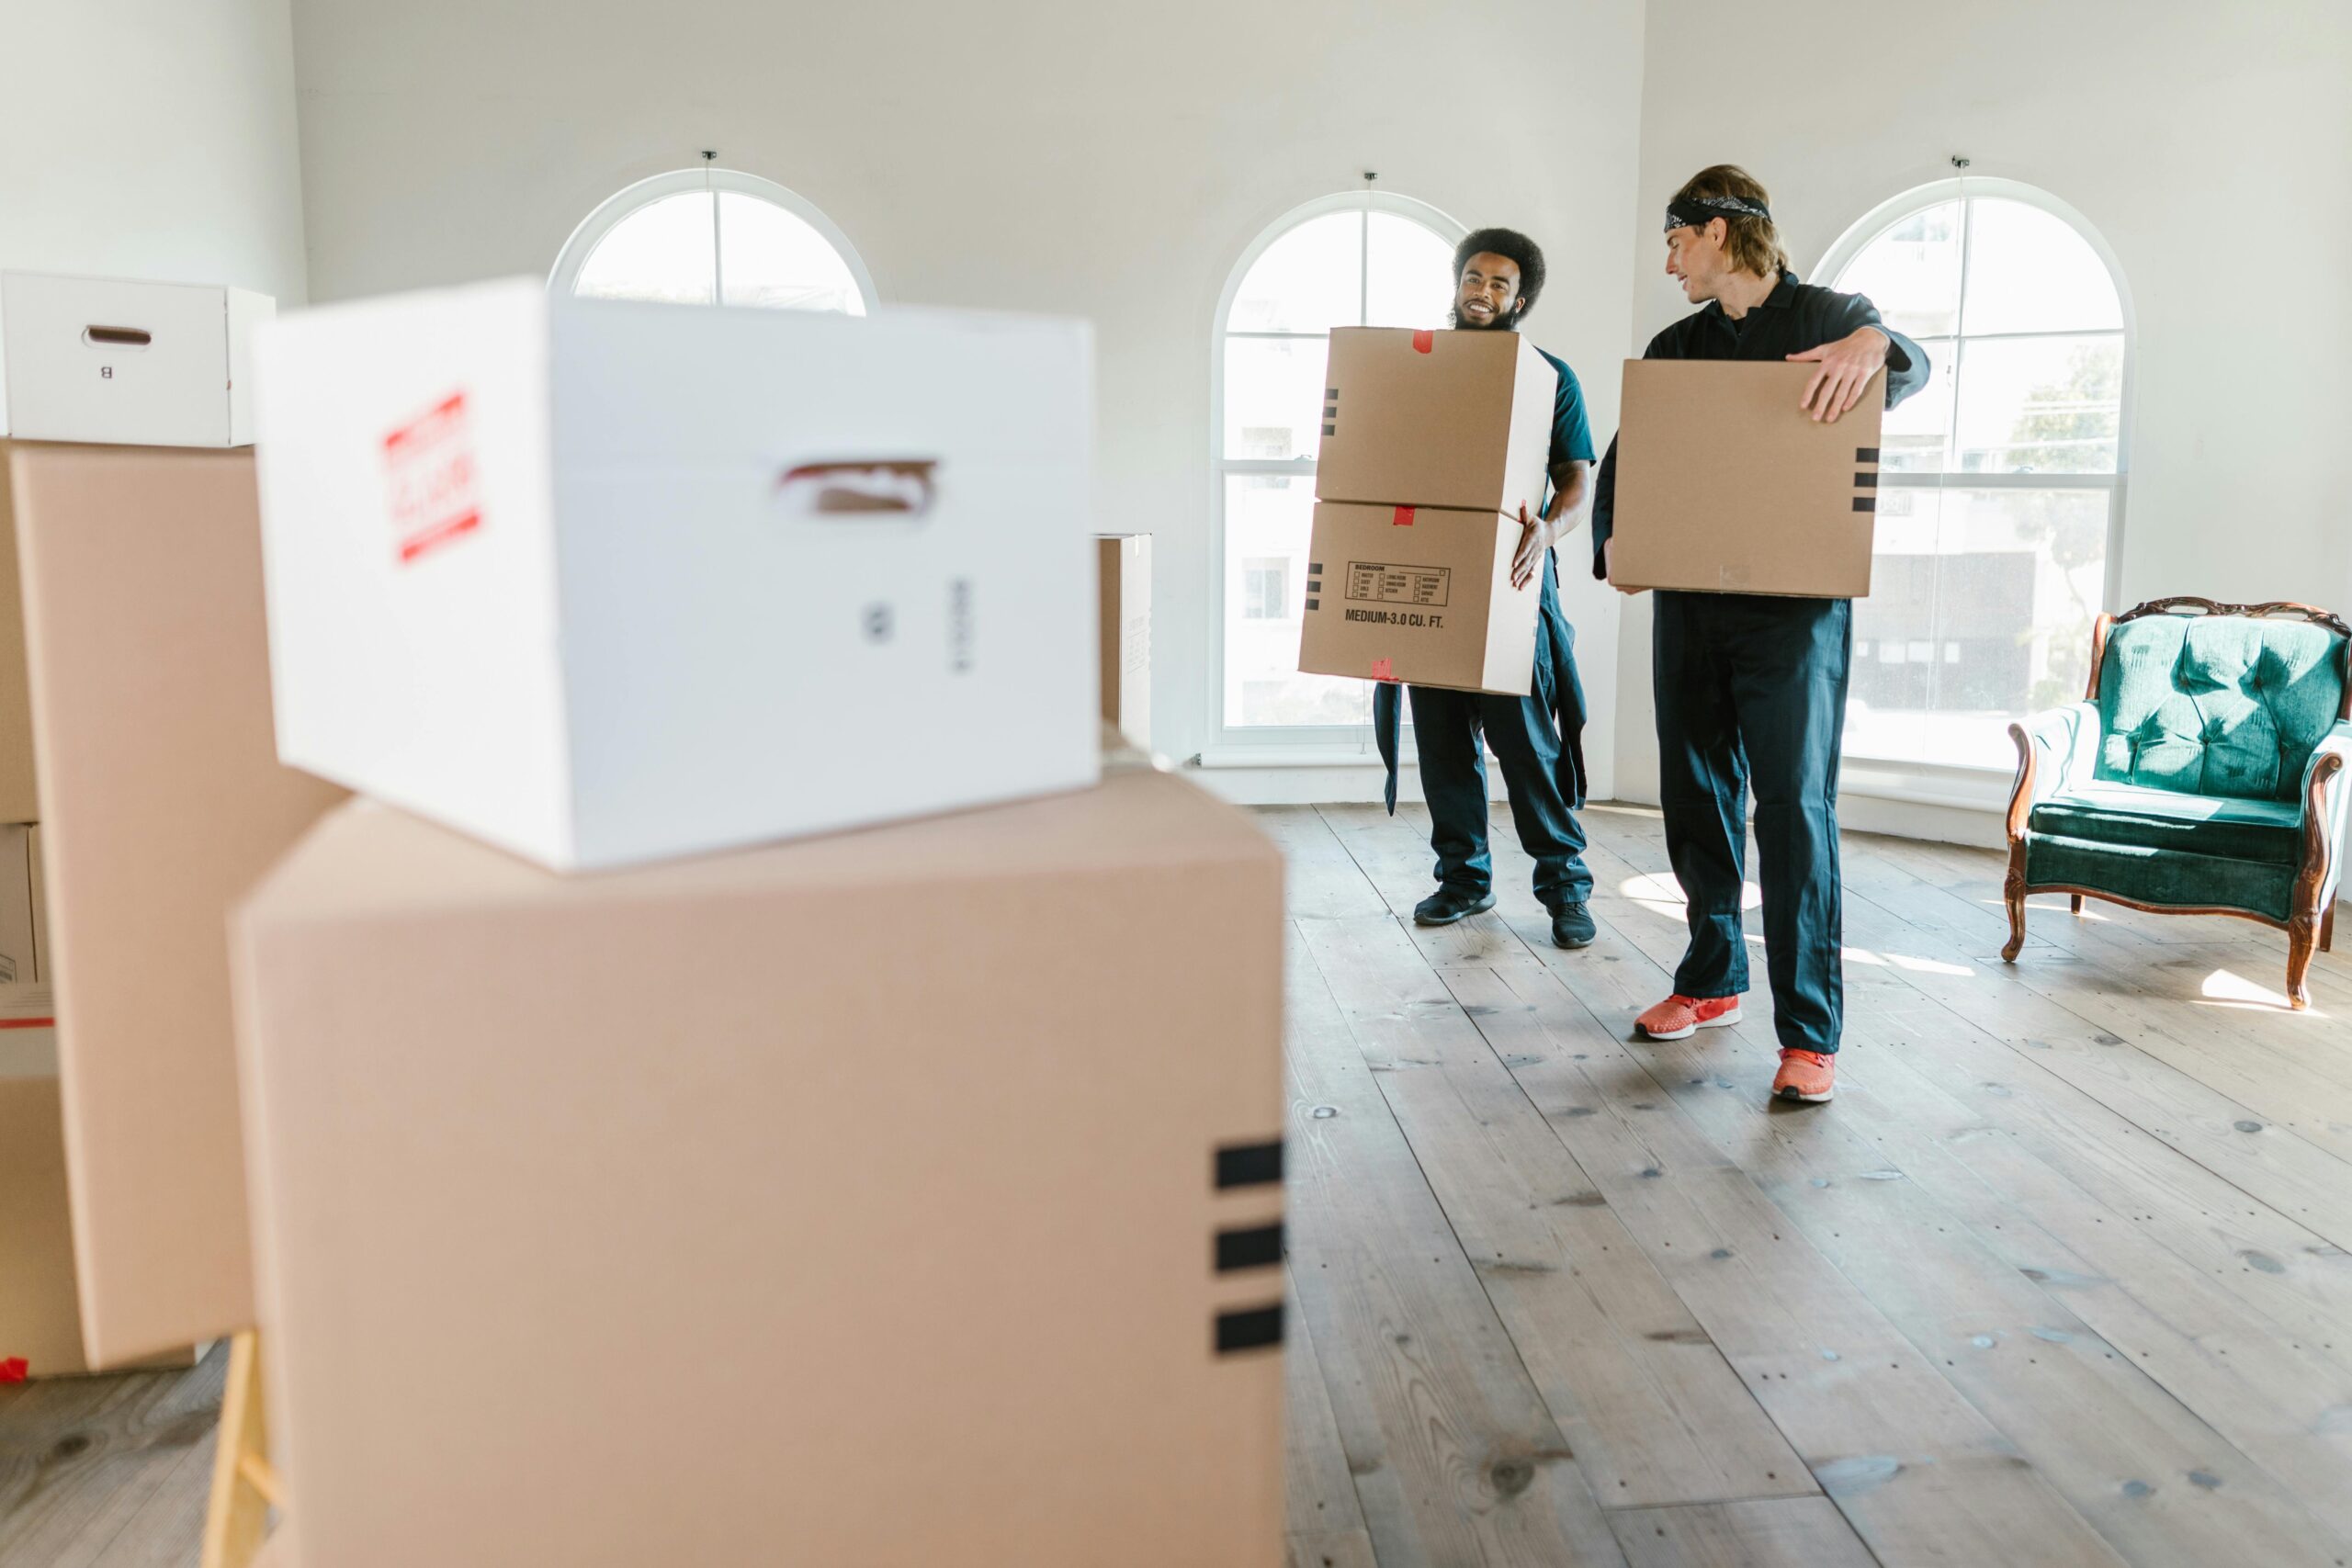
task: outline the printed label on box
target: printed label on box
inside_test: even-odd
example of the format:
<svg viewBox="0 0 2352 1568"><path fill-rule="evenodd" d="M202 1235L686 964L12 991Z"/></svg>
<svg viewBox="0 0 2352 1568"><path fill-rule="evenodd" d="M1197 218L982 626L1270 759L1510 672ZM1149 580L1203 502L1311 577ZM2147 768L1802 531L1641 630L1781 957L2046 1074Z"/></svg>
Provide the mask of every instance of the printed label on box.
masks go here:
<svg viewBox="0 0 2352 1568"><path fill-rule="evenodd" d="M433 549L480 529L481 516L477 493L477 468L469 416L463 391L454 392L424 415L389 433L383 441L388 509L398 561L408 565Z"/></svg>
<svg viewBox="0 0 2352 1568"><path fill-rule="evenodd" d="M1346 595L1349 600L1374 603L1397 603L1442 607L1449 602L1451 569L1352 561L1349 562Z"/></svg>

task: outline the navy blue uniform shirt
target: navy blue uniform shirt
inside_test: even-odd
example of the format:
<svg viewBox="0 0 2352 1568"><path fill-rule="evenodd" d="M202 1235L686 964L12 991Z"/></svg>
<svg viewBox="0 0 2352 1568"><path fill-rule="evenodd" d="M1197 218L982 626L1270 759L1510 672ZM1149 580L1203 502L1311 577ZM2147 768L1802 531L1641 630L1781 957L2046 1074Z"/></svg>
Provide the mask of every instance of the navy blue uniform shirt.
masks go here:
<svg viewBox="0 0 2352 1568"><path fill-rule="evenodd" d="M1717 300L1660 332L1644 351L1645 359L1776 361L1841 339L1868 325L1886 334L1890 342L1884 377L1886 405L1891 408L1921 389L1930 377L1929 359L1913 341L1887 327L1868 298L1800 283L1793 273L1785 272L1769 297L1738 321L1728 317ZM1613 531L1616 442L1613 437L1597 477L1591 516L1593 577L1606 578L1603 546Z"/></svg>

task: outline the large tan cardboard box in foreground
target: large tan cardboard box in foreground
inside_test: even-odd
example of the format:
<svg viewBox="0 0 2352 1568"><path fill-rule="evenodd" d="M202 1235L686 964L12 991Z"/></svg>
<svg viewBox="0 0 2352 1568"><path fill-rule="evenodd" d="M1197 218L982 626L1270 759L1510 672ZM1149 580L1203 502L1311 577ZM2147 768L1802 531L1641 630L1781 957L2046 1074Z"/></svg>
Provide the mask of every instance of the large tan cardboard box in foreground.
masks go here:
<svg viewBox="0 0 2352 1568"><path fill-rule="evenodd" d="M1558 373L1518 332L1341 328L1330 333L1321 435L1316 470L1316 494L1319 500L1503 513L1515 516L1522 502L1533 513L1544 504Z"/></svg>
<svg viewBox="0 0 2352 1568"><path fill-rule="evenodd" d="M236 919L236 972L272 1433L311 1562L356 1568L759 1563L1273 1568L1283 1561L1280 1182L1283 862L1248 818L1173 775L1116 766L1098 788L1056 798L593 877L560 876L373 801L333 812L271 872Z"/></svg>
<svg viewBox="0 0 2352 1568"><path fill-rule="evenodd" d="M1833 423L1815 422L1799 404L1816 367L1811 364L1633 360L1626 362L1617 457L1611 571L1617 586L1832 598L1863 597L1869 594L1884 384L1875 380L1858 406Z"/></svg>
<svg viewBox="0 0 2352 1568"><path fill-rule="evenodd" d="M57 1016L84 1331L91 1362L104 1368L222 1335L252 1323L251 1272L227 973L226 909L341 791L278 765L271 725L256 498L251 453L17 445L12 456L41 799L41 843Z"/></svg>
<svg viewBox="0 0 2352 1568"><path fill-rule="evenodd" d="M1498 513L1317 502L1314 513L1299 667L1303 671L1524 695L1532 690L1541 579L1521 590L1510 581L1510 565L1523 531L1516 517Z"/></svg>
<svg viewBox="0 0 2352 1568"><path fill-rule="evenodd" d="M1138 746L1148 747L1150 721L1151 539L1149 535L1098 536L1098 633L1100 647L1102 717Z"/></svg>

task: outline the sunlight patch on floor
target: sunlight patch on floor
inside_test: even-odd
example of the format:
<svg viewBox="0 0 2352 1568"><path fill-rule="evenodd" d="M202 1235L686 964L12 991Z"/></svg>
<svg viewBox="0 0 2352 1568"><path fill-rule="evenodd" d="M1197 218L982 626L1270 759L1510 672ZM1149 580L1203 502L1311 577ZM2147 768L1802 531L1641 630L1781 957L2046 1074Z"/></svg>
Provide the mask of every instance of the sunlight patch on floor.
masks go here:
<svg viewBox="0 0 2352 1568"><path fill-rule="evenodd" d="M2270 989L2227 968L2219 968L2208 975L2200 985L2201 999L2199 1005L2290 1010L2290 1001L2283 992ZM2305 1010L2311 1017L2325 1016L2316 1009Z"/></svg>

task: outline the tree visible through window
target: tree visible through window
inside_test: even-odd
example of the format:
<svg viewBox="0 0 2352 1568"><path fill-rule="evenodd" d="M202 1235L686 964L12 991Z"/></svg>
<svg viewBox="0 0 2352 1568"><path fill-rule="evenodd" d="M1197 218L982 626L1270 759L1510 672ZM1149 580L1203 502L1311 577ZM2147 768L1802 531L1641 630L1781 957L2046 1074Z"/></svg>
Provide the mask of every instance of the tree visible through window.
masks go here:
<svg viewBox="0 0 2352 1568"><path fill-rule="evenodd" d="M1217 438L1223 552L1221 718L1225 728L1358 727L1369 723L1370 682L1297 673L1301 605L1294 601L1293 585L1305 582L1329 331L1335 326L1374 325L1426 328L1444 325L1453 300L1452 248L1464 231L1433 210L1397 197L1368 195L1317 202L1286 218L1246 256L1218 333L1216 370L1224 411Z"/></svg>
<svg viewBox="0 0 2352 1568"><path fill-rule="evenodd" d="M1831 286L1869 295L1891 324L1918 340L1935 364L1931 385L1886 416L1872 595L1856 604L1856 641L1846 746L1859 756L1962 765L2008 766L2007 723L2027 712L2081 695L2092 622L2103 604L2109 544L2120 509L2126 336L2120 290L2105 261L2072 222L2027 193L1992 195L1943 186L1851 250Z"/></svg>

